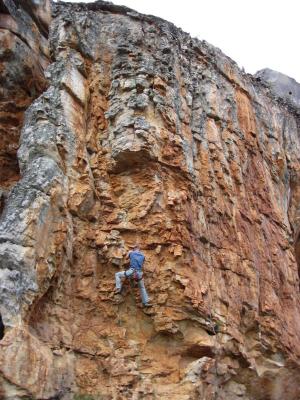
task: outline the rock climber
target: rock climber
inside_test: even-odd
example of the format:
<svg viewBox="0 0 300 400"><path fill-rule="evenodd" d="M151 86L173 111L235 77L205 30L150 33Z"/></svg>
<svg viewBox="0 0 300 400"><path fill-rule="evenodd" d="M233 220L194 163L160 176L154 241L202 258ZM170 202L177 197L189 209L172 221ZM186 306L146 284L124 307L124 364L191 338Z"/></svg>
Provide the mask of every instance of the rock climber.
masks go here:
<svg viewBox="0 0 300 400"><path fill-rule="evenodd" d="M129 269L125 271L120 271L115 274L116 287L115 292L117 294L121 294L122 288L122 278L134 278L138 283L139 288L142 301L144 307L150 307L151 305L149 301L148 295L144 284L142 268L145 260L145 255L141 252L139 244L136 244L133 249L128 253L127 257L129 258L130 264Z"/></svg>

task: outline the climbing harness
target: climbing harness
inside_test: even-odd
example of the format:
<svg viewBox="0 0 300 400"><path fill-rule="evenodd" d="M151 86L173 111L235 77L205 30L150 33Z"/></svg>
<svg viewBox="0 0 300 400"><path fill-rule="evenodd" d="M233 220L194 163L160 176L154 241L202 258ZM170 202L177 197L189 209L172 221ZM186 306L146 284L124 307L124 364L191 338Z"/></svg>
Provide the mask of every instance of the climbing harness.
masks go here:
<svg viewBox="0 0 300 400"><path fill-rule="evenodd" d="M137 270L134 270L133 274L127 275L125 271L125 280L129 279L131 281L133 280L134 282L138 282L142 280L143 280L143 276L139 276L139 274Z"/></svg>
<svg viewBox="0 0 300 400"><path fill-rule="evenodd" d="M133 279L137 282L142 280L143 279L142 276L139 276L138 272L135 270L133 274Z"/></svg>

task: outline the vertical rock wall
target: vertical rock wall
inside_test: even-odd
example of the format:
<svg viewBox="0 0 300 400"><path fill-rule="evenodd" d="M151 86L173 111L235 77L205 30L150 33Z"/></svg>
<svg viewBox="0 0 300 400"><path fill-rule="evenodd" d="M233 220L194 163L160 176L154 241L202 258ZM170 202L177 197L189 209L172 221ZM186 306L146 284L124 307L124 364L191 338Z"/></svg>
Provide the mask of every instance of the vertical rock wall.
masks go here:
<svg viewBox="0 0 300 400"><path fill-rule="evenodd" d="M26 112L18 154L22 178L11 190L1 218L0 232L1 310L6 332L0 344L1 389L4 398L70 399L89 394L95 398L112 399L283 399L297 400L299 396L300 321L299 316L299 278L295 249L299 233L299 111L285 106L274 99L268 89L238 69L234 62L206 43L193 39L166 21L141 15L128 9L99 1L93 4L55 4L49 42L52 62L47 71L48 87ZM124 297L113 295L114 273L124 267L124 255L137 240L146 254L145 283L153 304L150 309L142 309L137 290L126 283Z"/></svg>
<svg viewBox="0 0 300 400"><path fill-rule="evenodd" d="M0 0L0 7L0 213L3 208L7 192L11 186L19 180L19 169L17 155L18 144L25 111L35 98L39 96L46 86L44 71L49 63L49 56L47 40L48 36L48 26L50 22L50 1L26 1Z"/></svg>

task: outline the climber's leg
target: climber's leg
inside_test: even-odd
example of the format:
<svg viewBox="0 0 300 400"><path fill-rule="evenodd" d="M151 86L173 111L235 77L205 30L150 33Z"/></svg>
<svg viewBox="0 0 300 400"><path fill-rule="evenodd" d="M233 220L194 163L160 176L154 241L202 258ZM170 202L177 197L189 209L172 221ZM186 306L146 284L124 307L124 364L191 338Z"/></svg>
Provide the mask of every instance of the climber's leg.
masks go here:
<svg viewBox="0 0 300 400"><path fill-rule="evenodd" d="M139 275L139 279L138 284L142 301L143 305L148 304L149 299L148 296L144 283L144 280L142 278L142 273L140 272L137 274Z"/></svg>
<svg viewBox="0 0 300 400"><path fill-rule="evenodd" d="M128 277L132 275L134 271L134 270L130 268L130 269L126 271L122 271L118 272L115 274L116 290L117 293L120 293L122 288L122 278Z"/></svg>

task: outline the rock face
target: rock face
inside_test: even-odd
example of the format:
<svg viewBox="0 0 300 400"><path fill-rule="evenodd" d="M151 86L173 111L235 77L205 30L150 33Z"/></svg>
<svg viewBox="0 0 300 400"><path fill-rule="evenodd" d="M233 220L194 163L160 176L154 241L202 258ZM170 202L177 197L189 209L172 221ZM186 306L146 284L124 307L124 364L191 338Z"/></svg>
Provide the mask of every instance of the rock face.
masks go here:
<svg viewBox="0 0 300 400"><path fill-rule="evenodd" d="M279 72L267 68L256 72L255 76L265 81L270 84L272 92L277 95L298 108L300 108L300 84L294 79L283 74Z"/></svg>
<svg viewBox="0 0 300 400"><path fill-rule="evenodd" d="M141 15L129 9L100 1L92 4L54 3L49 42L51 62L46 72L48 86L25 112L18 153L21 178L10 190L0 221L0 298L5 334L0 343L0 390L4 399L114 399L297 400L300 396L300 306L299 301L300 161L299 111L275 99L268 88L249 75L243 74L232 60L205 42L198 41L160 18ZM142 309L137 289L125 281L123 296L113 294L115 272L125 268L124 255L138 240L146 256L145 283L154 307ZM30 8L29 2L24 2L23 12L31 18L42 41L48 19L45 8ZM17 144L11 127L1 137L8 143ZM25 68L28 76L35 76L36 62ZM25 84L14 82L17 99ZM9 62L16 62L17 52ZM3 34L12 35L5 27ZM34 98L29 96L26 105Z"/></svg>
<svg viewBox="0 0 300 400"><path fill-rule="evenodd" d="M3 207L3 203L8 189L19 180L19 168L17 158L17 152L21 128L23 123L24 112L33 101L46 87L46 81L44 75L44 71L49 62L49 54L47 41L50 18L50 0L30 1L0 0L0 7L0 211Z"/></svg>

